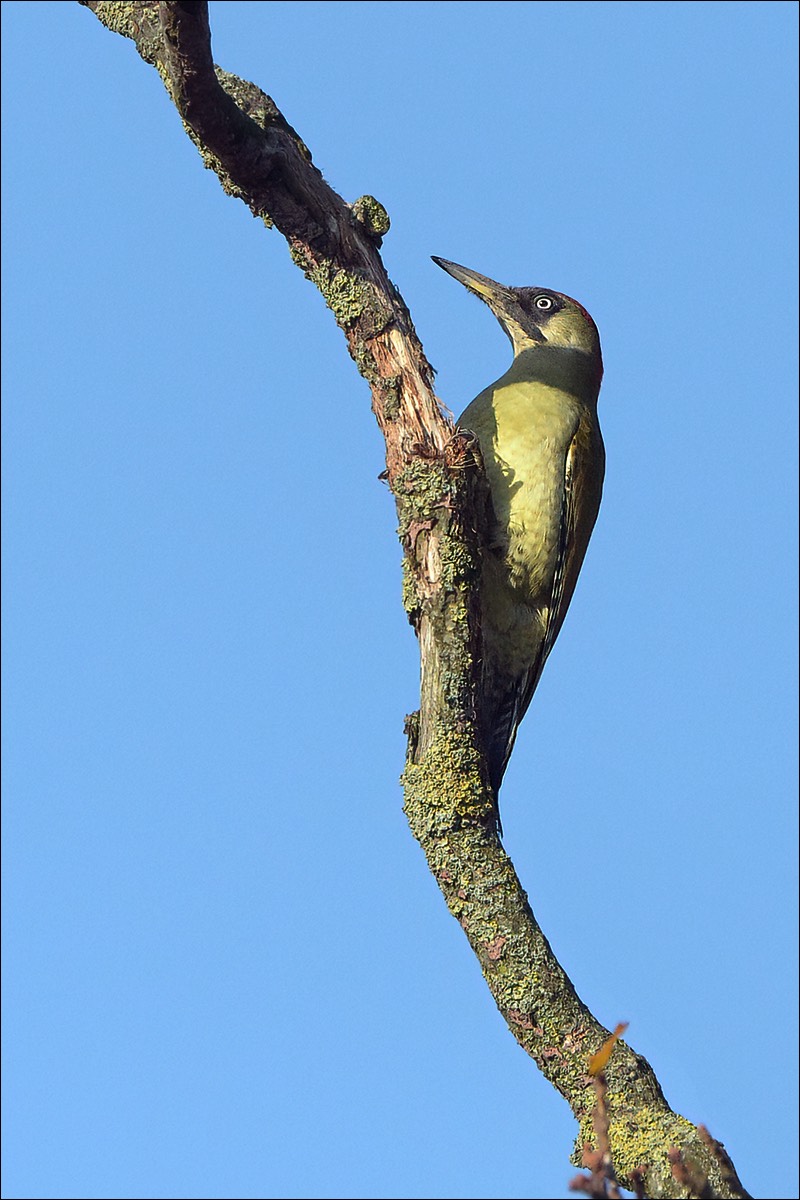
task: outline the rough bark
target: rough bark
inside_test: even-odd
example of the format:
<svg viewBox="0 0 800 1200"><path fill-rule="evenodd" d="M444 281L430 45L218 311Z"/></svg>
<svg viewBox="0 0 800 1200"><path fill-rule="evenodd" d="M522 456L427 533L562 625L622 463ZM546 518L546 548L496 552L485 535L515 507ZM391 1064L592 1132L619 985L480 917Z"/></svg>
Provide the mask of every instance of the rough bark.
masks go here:
<svg viewBox="0 0 800 1200"><path fill-rule="evenodd" d="M378 250L390 223L381 203L367 195L348 205L325 181L301 139L262 89L220 69L213 63L207 4L79 0L109 29L132 40L143 60L156 68L206 166L215 171L224 189L285 237L293 260L320 290L344 334L350 354L371 389L373 411L386 440L386 477L396 499L404 552L404 603L419 638L421 657L421 711L408 719L409 751L404 777L406 815L449 907L467 935L495 1001L515 1038L569 1103L581 1126L577 1146L596 1141L592 1128L595 1092L587 1061L609 1035L578 997L537 923L512 864L498 839L475 719L475 687L480 649L478 584L482 540L488 502L484 475L471 436L457 432L433 393L433 375L400 294L388 278ZM649 1196L748 1196L721 1146L669 1108L649 1063L620 1041L606 1070L610 1146L619 1180L631 1186L640 1170Z"/></svg>

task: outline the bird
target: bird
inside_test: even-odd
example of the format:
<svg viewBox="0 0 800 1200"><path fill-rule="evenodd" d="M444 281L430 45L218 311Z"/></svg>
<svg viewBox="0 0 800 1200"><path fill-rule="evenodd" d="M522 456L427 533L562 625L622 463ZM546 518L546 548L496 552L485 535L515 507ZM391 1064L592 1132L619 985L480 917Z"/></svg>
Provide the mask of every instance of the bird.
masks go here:
<svg viewBox="0 0 800 1200"><path fill-rule="evenodd" d="M514 358L507 372L477 395L455 423L476 437L489 485L493 513L482 559L480 593L482 656L476 715L493 796L497 830L501 832L498 795L520 723L529 706L570 604L601 502L606 456L596 409L604 367L596 322L577 300L545 287L509 287L453 262L434 256L432 261L486 303L511 341Z"/></svg>

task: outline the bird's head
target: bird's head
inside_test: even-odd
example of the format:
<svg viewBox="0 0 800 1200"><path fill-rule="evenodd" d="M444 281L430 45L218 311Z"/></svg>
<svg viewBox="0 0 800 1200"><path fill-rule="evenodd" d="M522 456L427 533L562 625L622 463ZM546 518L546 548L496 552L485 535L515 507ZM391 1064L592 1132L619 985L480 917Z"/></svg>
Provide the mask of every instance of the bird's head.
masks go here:
<svg viewBox="0 0 800 1200"><path fill-rule="evenodd" d="M561 293L546 288L505 286L468 268L434 256L433 261L487 304L511 340L515 357L524 351L545 345L581 351L600 360L600 343L597 328L589 313L575 300Z"/></svg>

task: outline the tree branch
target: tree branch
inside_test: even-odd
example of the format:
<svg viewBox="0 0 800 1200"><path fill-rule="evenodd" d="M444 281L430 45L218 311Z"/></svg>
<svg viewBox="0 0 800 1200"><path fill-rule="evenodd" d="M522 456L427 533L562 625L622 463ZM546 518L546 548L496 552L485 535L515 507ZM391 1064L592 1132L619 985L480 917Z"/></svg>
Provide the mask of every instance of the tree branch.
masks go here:
<svg viewBox="0 0 800 1200"><path fill-rule="evenodd" d="M419 636L422 670L420 713L408 719L409 751L404 777L406 815L449 907L467 935L495 1001L516 1039L568 1102L581 1124L577 1145L595 1141L591 1123L596 1091L586 1063L609 1035L580 1000L537 923L512 864L499 841L475 717L475 690L480 652L478 590L483 532L487 525L488 490L473 438L455 430L433 393L433 374L400 294L389 279L378 250L390 222L381 204L368 195L349 205L326 183L303 142L262 89L220 69L213 62L207 3L80 0L107 28L132 40L142 58L157 69L205 165L216 172L225 190L286 238L293 260L320 290L346 338L349 352L371 389L373 411L386 440L387 478L397 503L404 552L404 604ZM687 1178L704 1177L715 1197L747 1197L723 1148L669 1108L649 1063L620 1041L607 1068L608 1139L618 1178L625 1184L642 1177L651 1196L685 1196ZM685 1178L677 1179L669 1153L679 1149Z"/></svg>

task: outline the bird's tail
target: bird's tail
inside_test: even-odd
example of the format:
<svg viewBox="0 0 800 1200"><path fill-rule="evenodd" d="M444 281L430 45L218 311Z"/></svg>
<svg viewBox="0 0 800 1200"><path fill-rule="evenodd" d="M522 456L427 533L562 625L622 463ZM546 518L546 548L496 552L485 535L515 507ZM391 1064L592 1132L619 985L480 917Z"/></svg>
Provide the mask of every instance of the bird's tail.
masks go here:
<svg viewBox="0 0 800 1200"><path fill-rule="evenodd" d="M514 745L519 725L529 706L541 673L541 666L537 662L536 667L511 679L500 680L496 678L484 690L482 720L483 733L489 780L494 796L494 807L498 833L502 836L502 825L499 813L499 791Z"/></svg>

